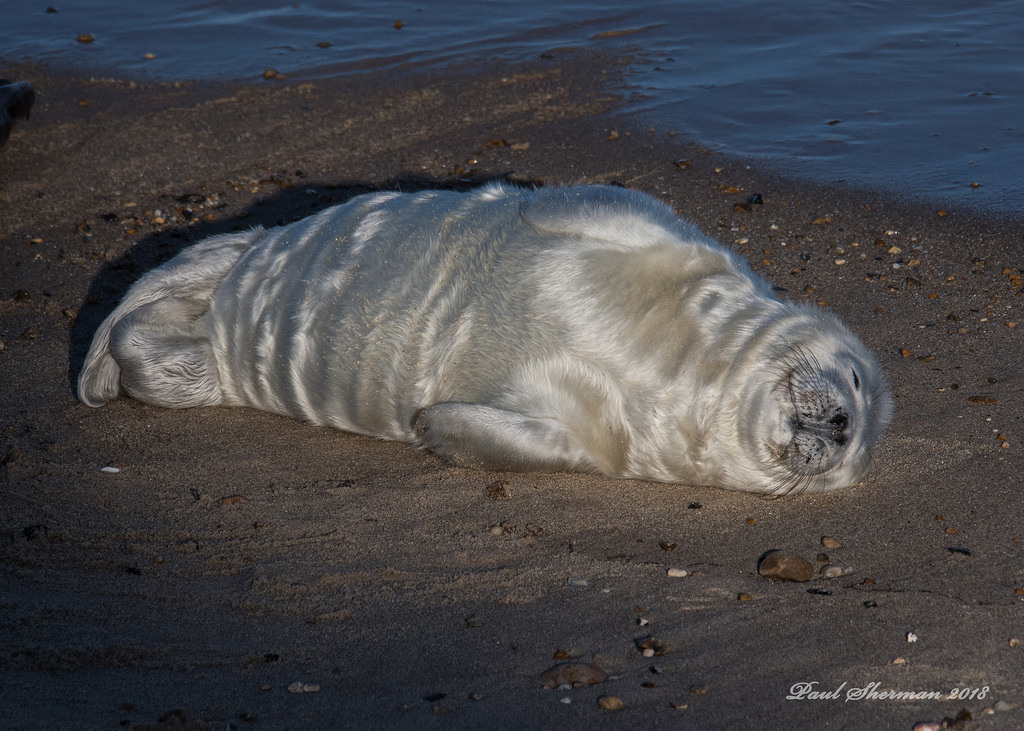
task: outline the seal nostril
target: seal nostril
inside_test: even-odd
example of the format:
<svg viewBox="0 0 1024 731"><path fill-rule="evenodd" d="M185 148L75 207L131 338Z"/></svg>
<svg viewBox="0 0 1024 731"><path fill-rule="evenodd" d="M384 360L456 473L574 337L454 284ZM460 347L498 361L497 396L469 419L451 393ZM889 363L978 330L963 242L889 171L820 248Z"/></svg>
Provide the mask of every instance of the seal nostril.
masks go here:
<svg viewBox="0 0 1024 731"><path fill-rule="evenodd" d="M845 413L840 412L834 415L828 422L829 424L833 425L834 429L843 430L847 427L849 419Z"/></svg>
<svg viewBox="0 0 1024 731"><path fill-rule="evenodd" d="M828 422L832 427L832 439L837 445L841 446L845 444L847 440L846 430L849 423L849 419L848 415L842 412L837 412Z"/></svg>

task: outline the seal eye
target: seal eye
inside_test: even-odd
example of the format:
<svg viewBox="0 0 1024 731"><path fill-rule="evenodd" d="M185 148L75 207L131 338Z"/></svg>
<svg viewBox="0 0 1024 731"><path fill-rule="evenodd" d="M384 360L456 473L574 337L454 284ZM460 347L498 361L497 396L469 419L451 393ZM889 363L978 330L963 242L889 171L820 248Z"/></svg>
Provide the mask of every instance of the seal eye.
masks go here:
<svg viewBox="0 0 1024 731"><path fill-rule="evenodd" d="M855 390L859 390L860 386L860 380L857 373L855 369L851 369L852 379L853 377L853 382Z"/></svg>

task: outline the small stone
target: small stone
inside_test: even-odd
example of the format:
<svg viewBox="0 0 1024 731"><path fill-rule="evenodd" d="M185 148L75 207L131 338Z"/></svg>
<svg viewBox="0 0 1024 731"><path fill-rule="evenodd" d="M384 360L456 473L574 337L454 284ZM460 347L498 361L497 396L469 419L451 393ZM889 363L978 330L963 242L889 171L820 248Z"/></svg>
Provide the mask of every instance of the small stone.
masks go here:
<svg viewBox="0 0 1024 731"><path fill-rule="evenodd" d="M690 692L694 694L701 695L706 695L710 690L710 686L706 684L695 684L690 687Z"/></svg>
<svg viewBox="0 0 1024 731"><path fill-rule="evenodd" d="M783 551L772 551L763 558L758 567L758 572L762 577L781 580L803 582L811 580L815 574L815 568L812 563L796 555Z"/></svg>
<svg viewBox="0 0 1024 731"><path fill-rule="evenodd" d="M657 638L650 636L637 641L636 646L641 650L644 657L646 658L663 655L668 649L666 645Z"/></svg>
<svg viewBox="0 0 1024 731"><path fill-rule="evenodd" d="M821 545L826 548L831 549L835 549L839 548L841 544L835 538L828 536L824 536L821 540Z"/></svg>
<svg viewBox="0 0 1024 731"><path fill-rule="evenodd" d="M501 525L494 525L489 528L489 532L493 535L501 535L505 532Z"/></svg>
<svg viewBox="0 0 1024 731"><path fill-rule="evenodd" d="M673 542L667 542L663 541L659 543L659 547L663 550L667 552L674 551L677 547L677 543Z"/></svg>
<svg viewBox="0 0 1024 731"><path fill-rule="evenodd" d="M675 702L670 702L670 707L676 710L684 710L688 708L688 704Z"/></svg>
<svg viewBox="0 0 1024 731"><path fill-rule="evenodd" d="M597 684L604 682L608 679L608 673L593 663L576 663L570 662L557 665L544 672L540 677L545 689L552 689L565 685L572 687Z"/></svg>
<svg viewBox="0 0 1024 731"><path fill-rule="evenodd" d="M667 574L669 577L678 578L687 577L688 573L685 569L671 568L667 570Z"/></svg>
<svg viewBox="0 0 1024 731"><path fill-rule="evenodd" d="M744 602L753 601L753 596L749 594L740 592L737 596L738 601Z"/></svg>
<svg viewBox="0 0 1024 731"><path fill-rule="evenodd" d="M916 643L918 640L918 636L913 632L908 632L906 636L907 643Z"/></svg>
<svg viewBox="0 0 1024 731"><path fill-rule="evenodd" d="M567 579L569 586L580 587L585 587L589 585L589 583L587 579L580 577L571 577Z"/></svg>
<svg viewBox="0 0 1024 731"><path fill-rule="evenodd" d="M314 684L307 684L300 681L295 681L287 687L288 692L295 694L319 692L321 686Z"/></svg>
<svg viewBox="0 0 1024 731"><path fill-rule="evenodd" d="M843 575L843 570L841 567L832 565L827 565L822 567L821 572L821 578L837 578Z"/></svg>
<svg viewBox="0 0 1024 731"><path fill-rule="evenodd" d="M1011 637L1013 638L1010 638L1008 643L1010 647L1019 647L1021 643L1020 639L1015 637Z"/></svg>
<svg viewBox="0 0 1024 731"><path fill-rule="evenodd" d="M474 692L468 695L468 699L472 701L478 701L483 700L484 696L480 693Z"/></svg>
<svg viewBox="0 0 1024 731"><path fill-rule="evenodd" d="M475 616L471 616L465 620L465 624L467 628L476 628L480 627L484 624L481 619Z"/></svg>
<svg viewBox="0 0 1024 731"><path fill-rule="evenodd" d="M943 724L940 722L923 722L915 724L912 731L939 731L943 728Z"/></svg>
<svg viewBox="0 0 1024 731"><path fill-rule="evenodd" d="M902 657L898 657L893 660L891 664L895 665L899 665L906 664L906 659Z"/></svg>
<svg viewBox="0 0 1024 731"><path fill-rule="evenodd" d="M620 698L613 696L603 696L598 699L598 705L601 709L611 711L617 711L624 708L624 703Z"/></svg>
<svg viewBox="0 0 1024 731"><path fill-rule="evenodd" d="M1004 700L1000 700L995 703L993 707L996 712L1003 712L1010 711L1013 706L1008 702Z"/></svg>
<svg viewBox="0 0 1024 731"><path fill-rule="evenodd" d="M108 465L101 468L100 471L104 473L115 474L119 473L121 470L118 466Z"/></svg>
<svg viewBox="0 0 1024 731"><path fill-rule="evenodd" d="M565 697L560 698L560 703L565 704L567 705L572 703L572 701L570 697L567 696Z"/></svg>
<svg viewBox="0 0 1024 731"><path fill-rule="evenodd" d="M504 480L499 480L487 486L486 491L488 498L496 501L503 500L507 500L511 498L511 494L507 487L507 482Z"/></svg>

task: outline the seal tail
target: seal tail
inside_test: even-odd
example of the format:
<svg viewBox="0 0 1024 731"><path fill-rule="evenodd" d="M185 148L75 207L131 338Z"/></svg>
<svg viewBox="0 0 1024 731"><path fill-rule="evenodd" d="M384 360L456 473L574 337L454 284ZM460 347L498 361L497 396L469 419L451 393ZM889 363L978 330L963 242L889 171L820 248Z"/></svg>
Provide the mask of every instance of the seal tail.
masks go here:
<svg viewBox="0 0 1024 731"><path fill-rule="evenodd" d="M175 408L219 404L222 398L214 351L202 319L219 284L243 254L264 233L260 227L249 231L213 237L185 250L135 283L122 301L97 331L85 360L78 384L78 398L88 406L99 407L123 392L151 404Z"/></svg>

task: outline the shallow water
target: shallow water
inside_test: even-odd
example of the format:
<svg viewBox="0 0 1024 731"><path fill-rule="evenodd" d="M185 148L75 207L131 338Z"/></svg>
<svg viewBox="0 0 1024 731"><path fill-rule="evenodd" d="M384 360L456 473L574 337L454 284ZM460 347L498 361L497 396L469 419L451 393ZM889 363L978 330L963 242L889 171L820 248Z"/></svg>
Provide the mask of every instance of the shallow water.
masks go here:
<svg viewBox="0 0 1024 731"><path fill-rule="evenodd" d="M258 80L268 67L294 77L339 75L455 63L534 59L549 50L566 46L630 55L626 109L658 129L691 134L707 146L766 160L777 170L800 177L894 191L936 203L967 204L1019 215L1024 192L1024 14L1013 0L907 0L903 2L808 3L793 0L734 0L728 3L652 0L640 8L624 10L620 1L548 3L531 0L516 2L303 2L166 0L158 5L128 0L109 0L92 8L59 4L49 13L44 3L0 1L0 61L44 61L96 75L156 79L202 78ZM91 44L75 41L79 34L91 34Z"/></svg>

